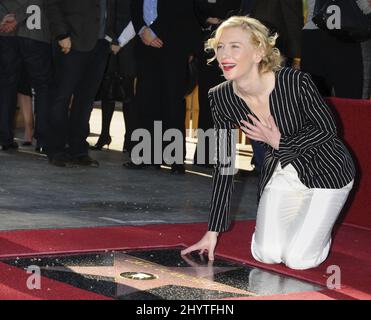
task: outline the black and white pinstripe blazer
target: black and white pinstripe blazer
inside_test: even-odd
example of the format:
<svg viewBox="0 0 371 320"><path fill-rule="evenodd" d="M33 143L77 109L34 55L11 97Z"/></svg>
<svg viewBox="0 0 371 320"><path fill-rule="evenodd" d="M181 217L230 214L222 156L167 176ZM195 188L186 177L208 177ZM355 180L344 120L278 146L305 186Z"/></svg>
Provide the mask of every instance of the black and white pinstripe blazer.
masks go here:
<svg viewBox="0 0 371 320"><path fill-rule="evenodd" d="M274 150L271 146L264 144L266 151L258 189L258 198L259 200L279 161L284 169L289 163L297 170L299 178L303 184L309 188L325 188L338 189L348 184L355 177L355 167L349 152L337 135L335 122L330 110L318 91L308 74L289 68L282 68L275 72L275 87L269 97L270 111L281 133L279 150ZM253 114L244 100L234 93L232 81L227 81L209 90L209 95L217 141L220 147L220 130L228 133L222 144L230 144L232 129L239 127L241 119L251 122L247 115ZM225 175L221 173L222 165L220 159L216 159L213 181L213 191L211 203L209 222L209 231L226 231L230 224L230 205L233 188L233 175ZM226 147L229 151L231 147Z"/></svg>

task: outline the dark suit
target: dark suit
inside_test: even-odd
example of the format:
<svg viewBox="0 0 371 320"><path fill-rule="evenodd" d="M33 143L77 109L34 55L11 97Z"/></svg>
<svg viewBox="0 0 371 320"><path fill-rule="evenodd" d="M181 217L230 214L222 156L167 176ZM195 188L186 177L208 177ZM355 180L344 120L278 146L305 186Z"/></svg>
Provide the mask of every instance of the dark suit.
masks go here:
<svg viewBox="0 0 371 320"><path fill-rule="evenodd" d="M141 126L153 133L154 120L163 121L163 131L170 128L179 129L183 134L183 150L185 158L185 104L184 100L187 84L187 69L188 57L196 51L199 44L200 29L194 14L193 1L185 0L158 0L157 10L158 14L157 18L150 27L164 43L163 47L159 49L144 45L140 39L138 39L136 48L138 72L136 96L134 100L135 107L140 113L139 117L143 121ZM143 18L143 0L133 1L133 24L138 32L145 24Z"/></svg>
<svg viewBox="0 0 371 320"><path fill-rule="evenodd" d="M68 152L72 157L87 156L89 144L85 141L89 134L89 120L95 96L102 78L109 51L109 42L103 39L99 39L101 9L99 0L49 0L47 7L47 12L50 23L50 29L55 40L54 51L55 75L51 90L50 113L50 132L46 150L49 158L66 153L65 147L68 143L69 148ZM72 50L67 54L62 53L57 41L70 36L72 43ZM73 95L73 101L69 112L69 106ZM107 21L106 26L111 22ZM108 0L108 9L110 4Z"/></svg>
<svg viewBox="0 0 371 320"><path fill-rule="evenodd" d="M60 39L70 36L72 40L73 49L80 51L90 51L95 47L97 40L97 36L99 28L100 10L100 0L48 0L46 8L48 17L50 21L50 27L53 38Z"/></svg>
<svg viewBox="0 0 371 320"><path fill-rule="evenodd" d="M274 32L278 32L279 36L277 46L286 57L290 58L301 57L301 31L304 23L303 12L303 7L302 0L249 0L248 1L254 1L251 12L244 12L242 7L241 14L250 14L250 16L259 20Z"/></svg>

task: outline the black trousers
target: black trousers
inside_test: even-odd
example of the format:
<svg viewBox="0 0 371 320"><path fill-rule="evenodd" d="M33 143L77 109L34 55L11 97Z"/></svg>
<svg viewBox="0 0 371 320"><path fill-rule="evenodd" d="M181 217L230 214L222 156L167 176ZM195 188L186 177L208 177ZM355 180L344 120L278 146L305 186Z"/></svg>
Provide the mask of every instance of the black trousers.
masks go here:
<svg viewBox="0 0 371 320"><path fill-rule="evenodd" d="M361 45L358 43L348 43L338 40L324 31L320 30L303 30L302 35L302 55L301 70L310 73L322 96L334 96L344 98L362 99L363 86L363 67Z"/></svg>
<svg viewBox="0 0 371 320"><path fill-rule="evenodd" d="M49 44L35 40L19 37L0 37L0 136L0 145L6 145L10 143L14 140L13 125L17 101L17 90L23 65L28 75L31 86L35 92L36 131L39 145L43 145L47 139L48 129L48 119L49 105L48 101L49 85L52 71L51 60L51 48Z"/></svg>
<svg viewBox="0 0 371 320"><path fill-rule="evenodd" d="M167 129L175 129L182 134L181 140L182 158L185 159L186 146L185 143L185 122L186 106L184 96L185 96L187 77L187 55L170 48L157 49L143 45L142 43L138 42L137 53L137 79L136 94L134 98L134 107L138 113L138 127L146 129L151 134L152 140L151 148L152 158L152 163L157 162L154 158L154 121L161 121L163 134ZM160 146L163 151L169 143L164 142Z"/></svg>
<svg viewBox="0 0 371 320"><path fill-rule="evenodd" d="M71 156L75 157L88 154L89 145L86 140L90 132L89 121L95 96L98 90L104 71L109 52L109 43L103 39L98 41L95 47L91 51L85 52L76 51L72 49L66 56L56 44L53 48L54 52L55 73L50 94L50 129L48 142L46 150L49 158L56 154L68 151ZM68 144L68 150L65 149Z"/></svg>

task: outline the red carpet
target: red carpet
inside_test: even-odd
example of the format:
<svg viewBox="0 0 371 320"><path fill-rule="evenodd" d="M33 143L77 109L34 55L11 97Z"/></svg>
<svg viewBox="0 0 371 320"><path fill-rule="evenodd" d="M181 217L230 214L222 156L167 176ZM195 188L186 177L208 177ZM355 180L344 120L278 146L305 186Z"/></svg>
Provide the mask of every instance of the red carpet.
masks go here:
<svg viewBox="0 0 371 320"><path fill-rule="evenodd" d="M370 145L371 128L369 122L371 115L371 100L360 100L333 98L329 98L328 101L333 108L335 115L337 116L338 130L339 135L344 139L356 162L357 172L356 182L352 191L351 196L347 204L345 222L359 226L366 227L371 229L371 199L370 195L371 185L371 176Z"/></svg>
<svg viewBox="0 0 371 320"><path fill-rule="evenodd" d="M235 224L232 230L221 237L218 247L217 255L246 263L256 266L326 286L327 278L331 275L326 273L327 267L334 264L341 268L341 280L342 288L338 290L325 290L318 292L310 292L257 298L265 299L371 299L371 230L362 229L351 226L343 225L336 231L331 254L324 264L317 268L304 271L291 270L281 265L264 265L255 261L252 257L249 250L251 235L256 222L240 221ZM0 257L30 256L39 254L85 252L137 248L148 248L189 245L199 239L206 229L206 224L191 224L155 225L136 227L111 227L53 230L35 230L0 232ZM0 263L0 299L101 299L105 298L52 280L44 280L42 290L28 290L25 284L28 276L26 272Z"/></svg>

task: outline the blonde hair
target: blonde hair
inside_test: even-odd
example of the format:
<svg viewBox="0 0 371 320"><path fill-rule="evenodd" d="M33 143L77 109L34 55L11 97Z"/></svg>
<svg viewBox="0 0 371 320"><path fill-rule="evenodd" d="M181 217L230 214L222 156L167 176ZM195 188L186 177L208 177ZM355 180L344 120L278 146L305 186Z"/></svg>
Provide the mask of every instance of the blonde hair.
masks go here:
<svg viewBox="0 0 371 320"><path fill-rule="evenodd" d="M252 44L263 49L264 53L263 57L259 65L259 71L263 73L271 71L275 71L280 68L283 58L278 48L275 47L276 41L278 37L277 33L271 35L269 29L258 20L247 16L232 16L221 24L216 31L213 37L208 40L205 45L205 50L208 51L210 50L214 52L214 56L207 61L210 63L216 59L217 47L221 36L224 30L228 28L240 28L246 31L250 34Z"/></svg>

